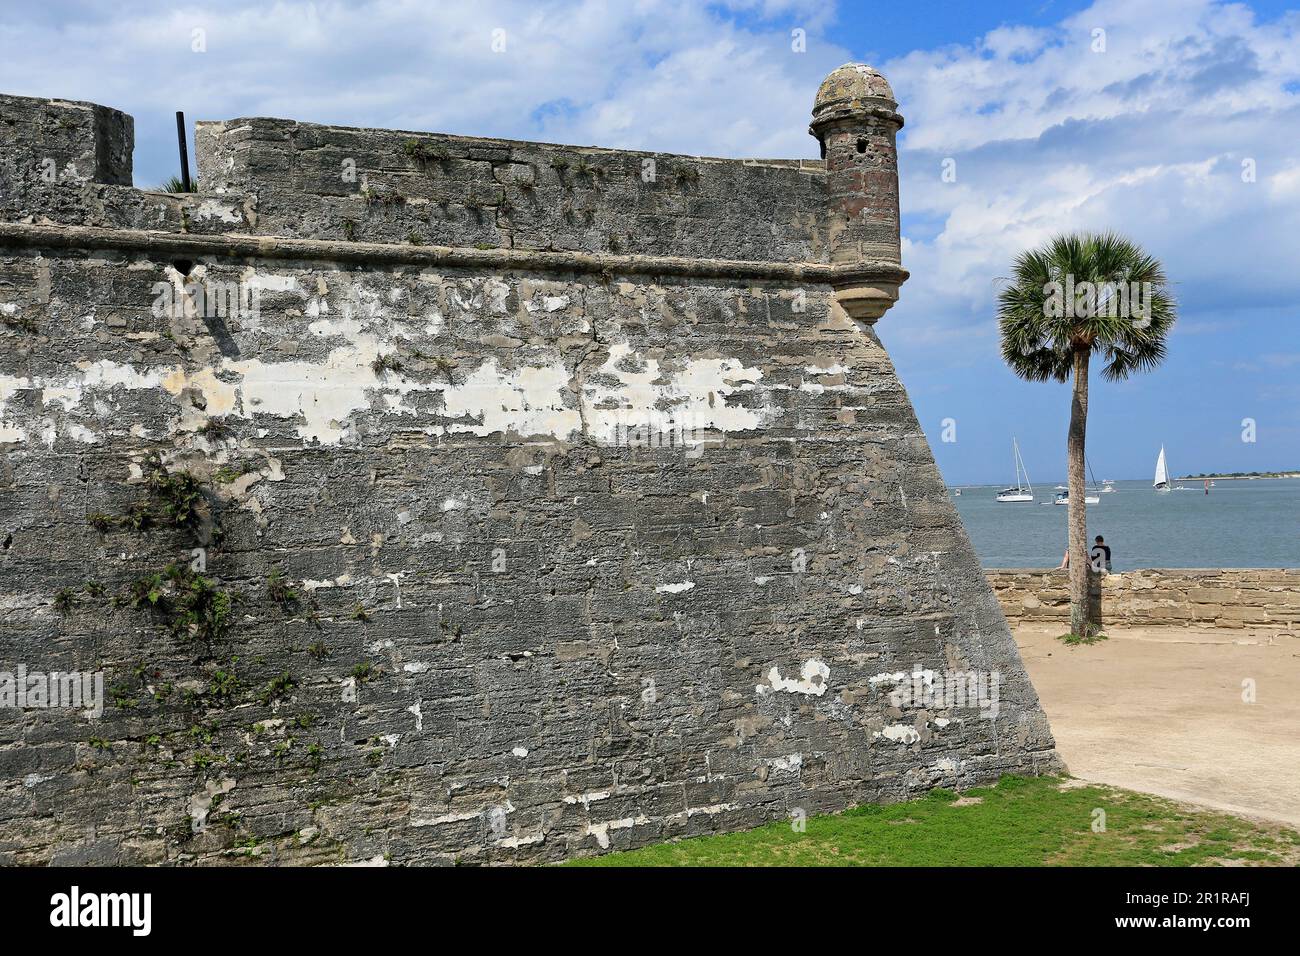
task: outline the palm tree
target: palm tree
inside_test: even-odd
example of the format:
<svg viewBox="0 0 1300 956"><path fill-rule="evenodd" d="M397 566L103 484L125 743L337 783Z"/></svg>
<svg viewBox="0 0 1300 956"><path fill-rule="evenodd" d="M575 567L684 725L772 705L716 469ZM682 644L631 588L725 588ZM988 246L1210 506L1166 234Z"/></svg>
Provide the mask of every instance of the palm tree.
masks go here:
<svg viewBox="0 0 1300 956"><path fill-rule="evenodd" d="M999 293L998 314L1003 358L1017 375L1029 381L1074 381L1068 437L1068 496L1071 635L1085 640L1093 637L1100 622L1090 620L1085 489L1085 446L1090 358L1095 351L1104 359L1103 378L1113 381L1126 379L1131 373L1156 368L1166 356L1166 338L1176 318L1176 307L1162 265L1130 240L1113 233L1058 235L1040 248L1024 252L1015 259L1012 277Z"/></svg>

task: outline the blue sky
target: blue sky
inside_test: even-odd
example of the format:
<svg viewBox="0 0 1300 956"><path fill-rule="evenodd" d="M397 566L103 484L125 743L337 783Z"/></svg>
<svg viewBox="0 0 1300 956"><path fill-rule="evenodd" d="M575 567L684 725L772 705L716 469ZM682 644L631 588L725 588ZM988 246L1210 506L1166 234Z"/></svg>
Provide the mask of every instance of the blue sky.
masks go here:
<svg viewBox="0 0 1300 956"><path fill-rule="evenodd" d="M1176 284L1181 316L1163 368L1123 384L1095 382L1089 425L1089 456L1100 478L1148 477L1162 442L1175 472L1300 469L1300 1L1114 0L1003 3L993 0L842 4L795 0L431 3L403 0L168 3L146 0L128 5L53 1L8 9L0 25L0 90L84 99L124 109L137 119L136 183L155 184L175 172L174 110L194 120L256 115L728 156L812 157L817 147L806 131L812 96L824 74L849 59L871 62L891 80L908 123L899 139L905 261L913 276L878 328L907 386L945 477L954 484L1011 480L1010 437L1018 436L1032 478L1045 484L1063 476L1069 386L1023 384L999 360L993 306L996 284L1018 251L1064 230L1109 228L1128 233L1161 259ZM945 418L956 420L956 443L940 441ZM1256 442L1242 441L1243 419L1255 421ZM505 51L490 49L496 29L505 30ZM945 159L955 162L955 182L940 177ZM1254 166L1254 181L1243 181L1243 161ZM801 52L791 40L796 29L807 39Z"/></svg>

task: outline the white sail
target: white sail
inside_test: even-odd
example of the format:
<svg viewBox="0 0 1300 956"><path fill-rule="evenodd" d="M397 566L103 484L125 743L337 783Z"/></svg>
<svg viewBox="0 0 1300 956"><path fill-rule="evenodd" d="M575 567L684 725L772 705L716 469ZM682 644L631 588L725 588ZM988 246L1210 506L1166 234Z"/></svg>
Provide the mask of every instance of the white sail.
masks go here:
<svg viewBox="0 0 1300 956"><path fill-rule="evenodd" d="M1162 446L1157 460L1153 486L1158 489L1168 488L1168 476L1164 446Z"/></svg>
<svg viewBox="0 0 1300 956"><path fill-rule="evenodd" d="M1028 476L1018 449L1018 443L1013 436L1013 452L1016 468L1016 477L1017 485L1015 489L1007 488L997 494L996 500L1000 502L1032 502L1034 499L1032 486L1029 481ZM1022 472L1024 477L1023 485L1021 479Z"/></svg>

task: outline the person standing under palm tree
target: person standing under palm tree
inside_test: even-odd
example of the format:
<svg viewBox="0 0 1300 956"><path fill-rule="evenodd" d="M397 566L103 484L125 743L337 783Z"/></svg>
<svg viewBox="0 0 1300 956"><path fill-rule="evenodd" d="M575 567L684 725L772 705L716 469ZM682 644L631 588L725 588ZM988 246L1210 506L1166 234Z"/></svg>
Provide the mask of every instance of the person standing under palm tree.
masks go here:
<svg viewBox="0 0 1300 956"><path fill-rule="evenodd" d="M1021 253L1014 262L1011 278L999 293L997 308L1003 358L1017 375L1029 381L1072 381L1071 415L1067 440L1070 601L1071 634L1084 639L1094 636L1100 622L1091 620L1085 490L1085 449L1090 357L1097 352L1105 361L1101 375L1109 381L1125 380L1131 373L1155 369L1165 358L1167 337L1176 319L1176 305L1161 263L1130 240L1113 233L1080 233L1057 236L1041 247Z"/></svg>

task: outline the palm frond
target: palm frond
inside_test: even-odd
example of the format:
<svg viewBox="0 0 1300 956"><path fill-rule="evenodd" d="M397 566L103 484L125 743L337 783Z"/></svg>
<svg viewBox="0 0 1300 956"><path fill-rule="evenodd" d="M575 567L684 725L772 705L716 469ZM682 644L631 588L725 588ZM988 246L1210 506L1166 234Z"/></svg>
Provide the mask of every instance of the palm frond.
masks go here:
<svg viewBox="0 0 1300 956"><path fill-rule="evenodd" d="M1176 303L1162 264L1129 239L1115 232L1058 234L1040 247L1021 252L1013 262L1012 273L998 293L997 310L1003 358L1016 374L1031 381L1068 380L1073 373L1073 353L1083 348L1104 358L1103 376L1114 381L1158 366L1166 357L1166 341L1177 315Z"/></svg>

